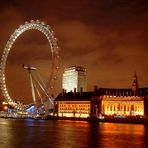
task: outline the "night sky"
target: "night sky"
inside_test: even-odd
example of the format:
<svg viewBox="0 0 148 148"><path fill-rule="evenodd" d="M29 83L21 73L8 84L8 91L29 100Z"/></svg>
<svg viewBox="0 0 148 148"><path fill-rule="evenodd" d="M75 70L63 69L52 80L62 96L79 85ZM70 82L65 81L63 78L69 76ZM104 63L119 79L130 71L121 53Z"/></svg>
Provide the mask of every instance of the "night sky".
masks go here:
<svg viewBox="0 0 148 148"><path fill-rule="evenodd" d="M136 73L138 77L140 87L148 87L148 4L147 0L72 0L59 0L61 1L53 0L1 0L0 5L0 56L10 36L19 25L23 24L27 21L38 19L45 22L50 25L55 32L55 37L58 38L58 44L61 49L61 66L59 74L59 78L56 84L55 89L56 93L60 92L62 88L62 74L65 67L74 66L72 65L84 66L87 70L87 86L88 90L93 90L93 85L98 85L98 87L131 88L132 76ZM32 30L24 33L18 38L12 48L8 57L6 71L6 81L10 95L16 99L27 100L31 99L29 78L26 71L21 66L23 63L32 65L37 67L40 71L45 80L48 76L50 72L50 57L51 55L47 40L43 34L37 31Z"/></svg>

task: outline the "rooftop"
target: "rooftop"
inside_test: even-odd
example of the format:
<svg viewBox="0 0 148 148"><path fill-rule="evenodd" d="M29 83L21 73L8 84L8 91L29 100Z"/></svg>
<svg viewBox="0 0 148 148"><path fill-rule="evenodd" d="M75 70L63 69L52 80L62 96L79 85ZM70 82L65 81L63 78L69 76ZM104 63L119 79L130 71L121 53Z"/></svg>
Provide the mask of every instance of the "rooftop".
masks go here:
<svg viewBox="0 0 148 148"><path fill-rule="evenodd" d="M123 87L123 89L115 88L98 88L97 90L97 87L94 91L84 92L67 92L69 93L64 92L59 94L55 100L56 101L90 101L93 96L105 96L103 95L112 96L116 96L120 97L125 96L145 96L147 95L148 97L148 88L140 88L135 92L131 90L133 89L127 89L129 88L124 89Z"/></svg>
<svg viewBox="0 0 148 148"><path fill-rule="evenodd" d="M64 71L74 70L77 71L81 71L85 72L86 70L86 68L79 66L74 66L66 68L65 67Z"/></svg>

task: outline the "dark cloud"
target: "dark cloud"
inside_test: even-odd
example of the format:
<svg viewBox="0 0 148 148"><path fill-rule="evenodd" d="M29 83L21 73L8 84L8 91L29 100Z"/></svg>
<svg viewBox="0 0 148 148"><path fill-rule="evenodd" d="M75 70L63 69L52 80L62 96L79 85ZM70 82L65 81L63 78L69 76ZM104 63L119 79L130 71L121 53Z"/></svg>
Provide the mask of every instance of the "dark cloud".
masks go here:
<svg viewBox="0 0 148 148"><path fill-rule="evenodd" d="M131 87L131 77L136 72L139 77L140 85L142 87L148 86L147 70L148 64L147 60L148 56L148 45L147 41L148 37L148 2L145 0L96 0L92 1L88 0L71 1L67 0L58 1L56 0L52 1L28 0L2 0L0 7L1 11L0 16L0 52L1 54L6 43L13 31L26 21L33 19L38 19L44 21L52 27L55 32L55 35L58 39L58 43L61 48L61 57L62 57L60 73L56 88L56 92L61 91L62 72L64 68L73 65L80 65L87 68L88 90L90 90L96 84L101 87ZM28 31L21 35L14 44L8 57L7 68L7 84L11 94L15 98L22 98L27 100L31 95L29 92L29 83L26 71L22 70L21 64L28 63L34 65L39 68L44 78L47 79L51 68L51 57L47 40L40 32L34 31ZM20 84L25 84L20 87ZM28 94L27 98L25 94Z"/></svg>

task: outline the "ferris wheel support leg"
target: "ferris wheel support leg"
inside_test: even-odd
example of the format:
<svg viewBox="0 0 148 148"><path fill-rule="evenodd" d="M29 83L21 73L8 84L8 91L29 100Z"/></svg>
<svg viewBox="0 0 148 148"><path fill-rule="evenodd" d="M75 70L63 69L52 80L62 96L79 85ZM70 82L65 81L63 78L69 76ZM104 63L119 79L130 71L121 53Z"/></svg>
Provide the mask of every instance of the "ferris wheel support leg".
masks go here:
<svg viewBox="0 0 148 148"><path fill-rule="evenodd" d="M34 103L36 104L36 100L34 87L32 77L31 72L29 72L30 81L31 85L32 95Z"/></svg>
<svg viewBox="0 0 148 148"><path fill-rule="evenodd" d="M39 86L45 94L48 99L53 106L53 102L51 98L48 93L48 90L45 88L44 87L41 82L38 81L40 80L35 79L35 80Z"/></svg>

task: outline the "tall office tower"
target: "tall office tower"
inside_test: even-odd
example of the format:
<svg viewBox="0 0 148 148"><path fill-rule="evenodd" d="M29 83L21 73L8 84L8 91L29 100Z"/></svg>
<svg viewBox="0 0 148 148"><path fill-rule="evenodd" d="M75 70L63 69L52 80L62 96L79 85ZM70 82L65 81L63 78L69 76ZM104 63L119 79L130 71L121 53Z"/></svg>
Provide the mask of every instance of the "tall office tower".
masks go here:
<svg viewBox="0 0 148 148"><path fill-rule="evenodd" d="M74 67L65 68L63 75L63 81L62 86L65 91L66 89L66 92L74 91L75 88L77 93L78 92L79 92L83 90L84 91L86 91L86 69L82 67L78 66L72 66Z"/></svg>

